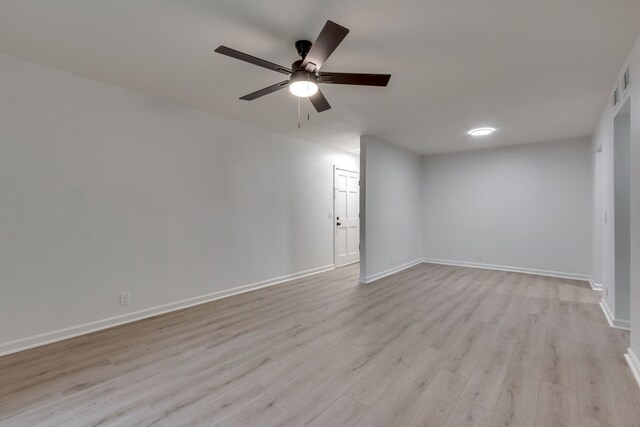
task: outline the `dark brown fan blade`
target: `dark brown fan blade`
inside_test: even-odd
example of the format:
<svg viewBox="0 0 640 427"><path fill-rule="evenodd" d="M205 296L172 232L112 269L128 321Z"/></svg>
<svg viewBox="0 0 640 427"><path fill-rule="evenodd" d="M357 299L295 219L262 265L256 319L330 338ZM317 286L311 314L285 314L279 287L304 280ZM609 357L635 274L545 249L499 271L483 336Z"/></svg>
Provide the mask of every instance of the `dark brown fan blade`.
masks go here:
<svg viewBox="0 0 640 427"><path fill-rule="evenodd" d="M358 85L373 86L380 86L385 87L388 83L391 75L387 74L372 74L350 73L321 72L319 76L319 83L332 84Z"/></svg>
<svg viewBox="0 0 640 427"><path fill-rule="evenodd" d="M219 46L215 51L215 52L246 62L288 75L292 73L291 69L247 54L230 48L225 46Z"/></svg>
<svg viewBox="0 0 640 427"><path fill-rule="evenodd" d="M324 96L322 92L318 89L318 90L315 94L310 97L309 96L310 103L311 102L318 113L325 111L331 108L331 107L327 100Z"/></svg>
<svg viewBox="0 0 640 427"><path fill-rule="evenodd" d="M271 86L267 87L252 93L244 96L238 99L250 101L277 91L286 87L290 84L289 79L284 81L280 82Z"/></svg>
<svg viewBox="0 0 640 427"><path fill-rule="evenodd" d="M327 59L350 31L346 28L341 26L331 21L327 21L325 25L303 61L301 65L306 71L313 73L318 71Z"/></svg>

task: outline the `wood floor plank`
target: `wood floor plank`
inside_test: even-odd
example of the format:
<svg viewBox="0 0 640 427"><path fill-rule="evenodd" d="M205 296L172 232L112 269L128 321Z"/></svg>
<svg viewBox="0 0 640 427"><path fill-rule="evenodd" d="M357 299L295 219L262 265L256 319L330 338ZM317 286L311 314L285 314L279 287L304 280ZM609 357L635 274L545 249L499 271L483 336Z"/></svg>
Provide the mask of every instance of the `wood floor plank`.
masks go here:
<svg viewBox="0 0 640 427"><path fill-rule="evenodd" d="M544 381L540 382L536 419L536 427L579 427L581 422L581 417L579 409L579 403L574 391L564 387Z"/></svg>
<svg viewBox="0 0 640 427"><path fill-rule="evenodd" d="M489 410L493 410L502 388L502 386L510 361L515 349L515 341L496 334L485 350L476 366L464 391L461 398L466 401L483 407Z"/></svg>
<svg viewBox="0 0 640 427"><path fill-rule="evenodd" d="M579 343L581 357L575 360L578 377L577 394L581 407L581 412L590 418L608 423L616 423L616 417L615 396L613 392L613 388L620 386L611 382L613 370L611 366L600 359L595 355L591 345L584 343Z"/></svg>
<svg viewBox="0 0 640 427"><path fill-rule="evenodd" d="M458 341L458 344L449 354L443 368L451 372L470 377L479 359L496 332L496 325L482 322L478 322L474 326L462 339Z"/></svg>
<svg viewBox="0 0 640 427"><path fill-rule="evenodd" d="M309 427L342 427L353 426L369 409L369 408L356 400L347 396L341 395L326 409L309 423Z"/></svg>
<svg viewBox="0 0 640 427"><path fill-rule="evenodd" d="M506 427L510 426L529 427L534 426L537 406L538 393L542 369L541 360L522 353L516 353L511 360L491 421L491 426L501 426Z"/></svg>
<svg viewBox="0 0 640 427"><path fill-rule="evenodd" d="M547 326L545 336L544 346L542 350L543 368L542 379L548 382L575 390L578 388L578 376L576 360L579 355L577 348L577 344L569 330L564 330L560 327L556 326Z"/></svg>
<svg viewBox="0 0 640 427"><path fill-rule="evenodd" d="M585 416L582 416L581 421L582 422L581 426L584 427L610 427L612 426Z"/></svg>
<svg viewBox="0 0 640 427"><path fill-rule="evenodd" d="M491 411L460 399L456 404L446 422L445 427L493 427L490 422Z"/></svg>
<svg viewBox="0 0 640 427"><path fill-rule="evenodd" d="M398 418L393 421L398 425L438 427L444 426L460 395L461 394L468 379L460 375L454 374L442 369L436 376L426 389L418 398L411 408L406 411Z"/></svg>
<svg viewBox="0 0 640 427"><path fill-rule="evenodd" d="M361 426L384 425L392 425L405 415L415 404L431 383L437 377L444 359L444 353L434 349L428 349L421 359L406 369L384 394L373 403L370 410L355 424Z"/></svg>

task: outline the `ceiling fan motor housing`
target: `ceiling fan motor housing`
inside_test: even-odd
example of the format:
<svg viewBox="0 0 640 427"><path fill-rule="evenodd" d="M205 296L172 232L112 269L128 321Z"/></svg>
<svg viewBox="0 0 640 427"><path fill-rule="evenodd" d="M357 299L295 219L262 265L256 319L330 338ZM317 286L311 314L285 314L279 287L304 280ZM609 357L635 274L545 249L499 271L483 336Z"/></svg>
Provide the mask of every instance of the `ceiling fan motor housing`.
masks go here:
<svg viewBox="0 0 640 427"><path fill-rule="evenodd" d="M302 70L298 69L298 70L293 69L295 70L292 74L289 81L292 83L294 82L301 81L307 81L316 83L318 82L318 78L315 74L311 73L308 72L303 69Z"/></svg>
<svg viewBox="0 0 640 427"><path fill-rule="evenodd" d="M292 73L290 78L290 82L293 83L297 81L310 81L315 83L319 80L316 75L306 71L302 64L312 46L312 42L308 40L298 40L295 44L296 49L298 53L302 59L296 61L291 65Z"/></svg>
<svg viewBox="0 0 640 427"><path fill-rule="evenodd" d="M312 46L312 42L307 40L297 40L295 44L296 49L299 55L303 58L304 60Z"/></svg>

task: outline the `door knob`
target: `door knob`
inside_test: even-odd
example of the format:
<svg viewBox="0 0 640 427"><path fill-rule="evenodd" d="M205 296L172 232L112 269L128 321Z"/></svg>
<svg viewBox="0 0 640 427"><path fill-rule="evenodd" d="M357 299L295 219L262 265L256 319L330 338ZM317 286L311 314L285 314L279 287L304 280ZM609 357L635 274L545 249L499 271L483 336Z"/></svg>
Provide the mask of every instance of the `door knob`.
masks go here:
<svg viewBox="0 0 640 427"><path fill-rule="evenodd" d="M342 224L339 222L338 221L336 225L339 226Z"/></svg>

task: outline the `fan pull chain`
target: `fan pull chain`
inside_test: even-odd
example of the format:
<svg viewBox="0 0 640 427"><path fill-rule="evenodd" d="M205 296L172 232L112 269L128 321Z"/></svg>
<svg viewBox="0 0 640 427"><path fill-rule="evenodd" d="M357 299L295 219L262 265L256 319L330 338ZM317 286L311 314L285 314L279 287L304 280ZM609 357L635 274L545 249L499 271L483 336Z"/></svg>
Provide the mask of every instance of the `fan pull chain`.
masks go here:
<svg viewBox="0 0 640 427"><path fill-rule="evenodd" d="M308 96L307 98L307 118L308 122L310 120L309 109L309 105L310 101ZM307 75L307 80L308 86L309 88L309 84L310 78L308 72Z"/></svg>
<svg viewBox="0 0 640 427"><path fill-rule="evenodd" d="M300 99L298 96L298 128L302 127L301 126L300 117Z"/></svg>
<svg viewBox="0 0 640 427"><path fill-rule="evenodd" d="M307 122L309 119L309 97L307 97ZM307 90L309 87L309 73L307 73Z"/></svg>

